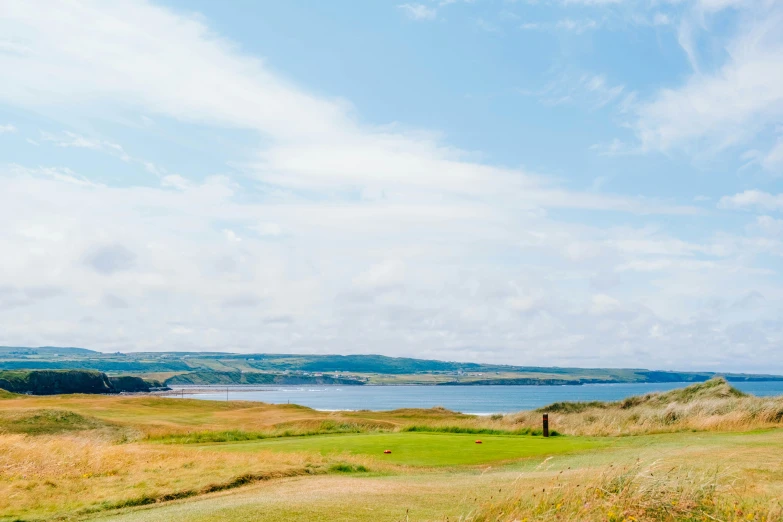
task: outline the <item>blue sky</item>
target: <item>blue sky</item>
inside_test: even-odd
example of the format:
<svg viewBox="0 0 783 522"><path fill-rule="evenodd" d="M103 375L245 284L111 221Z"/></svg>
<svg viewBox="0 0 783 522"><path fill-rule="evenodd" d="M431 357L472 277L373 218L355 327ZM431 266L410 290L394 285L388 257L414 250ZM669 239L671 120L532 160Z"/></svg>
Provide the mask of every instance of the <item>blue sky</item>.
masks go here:
<svg viewBox="0 0 783 522"><path fill-rule="evenodd" d="M257 352L364 353L523 364L768 371L783 371L783 189L783 6L771 0L461 0L398 2L53 2L46 8L9 0L0 10L0 221L0 318L0 345L75 345L104 350L216 350Z"/></svg>

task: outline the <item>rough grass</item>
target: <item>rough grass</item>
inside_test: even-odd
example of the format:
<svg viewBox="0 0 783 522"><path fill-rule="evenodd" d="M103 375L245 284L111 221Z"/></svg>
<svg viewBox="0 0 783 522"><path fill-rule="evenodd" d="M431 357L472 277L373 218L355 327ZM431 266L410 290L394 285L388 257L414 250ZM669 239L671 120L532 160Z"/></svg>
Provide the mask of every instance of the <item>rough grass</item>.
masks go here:
<svg viewBox="0 0 783 522"><path fill-rule="evenodd" d="M15 398L20 397L19 395L11 392L9 392L3 389L0 389L0 399L11 399Z"/></svg>
<svg viewBox="0 0 783 522"><path fill-rule="evenodd" d="M516 494L502 500L487 503L466 519L466 522L597 520L612 522L655 521L737 521L783 521L783 508L777 498L767 495L747 495L736 488L737 479L728 472L719 468L706 470L691 466L671 465L657 461L650 463L639 462L621 468L613 467L570 473L564 477L561 473L547 481L541 488L539 485L516 487Z"/></svg>
<svg viewBox="0 0 783 522"><path fill-rule="evenodd" d="M0 411L0 433L17 433L33 435L51 434L101 429L112 430L114 426L93 417L83 415L66 410L56 409L20 409L22 410Z"/></svg>
<svg viewBox="0 0 783 522"><path fill-rule="evenodd" d="M507 506L514 500L526 503L528 498L539 499L543 489L547 495L572 487L582 501L595 502L585 496L587 484L602 484L602 477L621 475L632 469L651 469L655 479L670 479L663 492L677 491L703 479L717 482L714 500L732 509L736 500L741 516L735 510L729 518L724 511L715 519L737 521L741 519L760 522L767 513L766 522L776 520L775 499L783 498L783 453L778 450L783 442L783 429L759 433L685 433L617 438L612 446L600 450L534 458L500 466L429 468L411 468L385 473L338 472L318 476L284 479L250 486L219 494L195 497L182 501L100 515L100 519L127 522L148 522L152 520L187 520L191 522L238 522L242 521L279 522L340 520L345 522L408 521L448 521L485 520L516 521L548 520L519 510L511 516L502 508L493 512L500 517L481 517L489 508ZM583 517L573 516L578 512L561 508L559 516L549 518L564 521L631 521L632 511L625 518L616 497L600 505L607 510L583 511ZM651 512L642 520L658 520Z"/></svg>
<svg viewBox="0 0 783 522"><path fill-rule="evenodd" d="M503 420L506 424L535 428L541 424L541 413L550 412L550 425L565 434L598 436L611 435L625 435L683 431L742 431L780 426L783 421L783 397L758 397L745 394L730 386L723 378L716 378L709 381L662 393L653 393L616 402L560 402L529 412L507 415Z"/></svg>
<svg viewBox="0 0 783 522"><path fill-rule="evenodd" d="M234 454L191 450L184 447L143 444L120 444L100 438L86 435L61 434L53 436L0 435L0 520L19 518L49 518L56 514L87 512L175 499L236 487L249 482L293 475L328 473L332 461L315 453L279 453L260 451L253 454ZM352 466L367 465L364 461L347 463Z"/></svg>
<svg viewBox="0 0 783 522"><path fill-rule="evenodd" d="M183 434L177 433L147 437L149 441L173 444L196 444L220 442L234 442L286 437L298 437L342 433L364 433L383 430L384 426L388 431L388 426L379 425L374 423L346 422L338 422L331 420L322 420L314 423L309 421L297 423L287 423L279 424L266 431L249 431L237 430L215 431L201 431Z"/></svg>
<svg viewBox="0 0 783 522"><path fill-rule="evenodd" d="M724 381L716 380L671 392L641 396L614 403L562 403L548 407L551 427L570 436L548 439L516 435L539 433L542 411L490 417L464 415L441 408L396 410L391 412L320 412L294 405L272 405L239 401L219 402L159 398L75 395L36 397L0 393L0 520L85 516L94 512L186 499L195 503L198 497L268 479L301 475L335 474L357 481L371 480L378 472L420 482L405 495L431 510L433 502L420 496L423 484L447 498L461 473L475 473L475 466L515 462L525 473L514 498L508 499L505 485L503 499L476 499L483 507L469 510L476 521L499 520L673 520L733 520L741 515L748 520L779 520L772 498L783 498L783 459L781 453L783 430L757 434L725 434L780 426L783 419L783 398L758 398L737 392ZM322 513L302 509L293 491L291 505L277 508L293 519L305 512L325 521L338 515L349 520L378 520L368 503L366 519L362 513L349 514L350 501ZM621 473L606 464L622 453L653 452L666 458L660 463L629 466ZM555 462L574 462L574 470L528 470L530 459L552 456ZM606 496L588 499L589 509L578 501L589 483ZM605 444L583 445L589 440L579 435L644 435L604 439ZM425 477L440 465L451 471L438 475L443 484L433 484ZM245 508L226 520L247 520ZM612 489L607 485L618 477L626 487ZM382 456L382 450L393 443L391 456ZM539 494L542 479L553 484ZM678 502L667 508L661 499ZM681 432L676 434L648 436L660 432ZM485 444L475 445L473 440L480 437ZM650 468L654 480L644 474ZM309 437L313 433L332 435Z"/></svg>

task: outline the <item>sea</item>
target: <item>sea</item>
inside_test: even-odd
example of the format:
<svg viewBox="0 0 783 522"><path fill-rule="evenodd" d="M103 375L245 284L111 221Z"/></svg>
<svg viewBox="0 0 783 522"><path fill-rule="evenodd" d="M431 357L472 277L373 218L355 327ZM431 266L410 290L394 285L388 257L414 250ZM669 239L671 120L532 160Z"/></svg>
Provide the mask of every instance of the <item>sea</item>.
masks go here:
<svg viewBox="0 0 783 522"><path fill-rule="evenodd" d="M190 393L188 387L172 387L183 393L171 396L217 401L234 400L254 401L277 404L297 404L324 411L359 410L390 410L404 408L426 408L441 406L451 410L472 414L485 415L496 413L507 413L538 408L558 401L617 401L632 396L684 387L693 383L619 383L554 386L542 385L530 386L516 385L444 386L418 385L376 386L372 385L356 386L333 385L319 386L197 386L198 393ZM759 396L783 395L783 381L761 381L757 382L736 382L731 384L742 391Z"/></svg>

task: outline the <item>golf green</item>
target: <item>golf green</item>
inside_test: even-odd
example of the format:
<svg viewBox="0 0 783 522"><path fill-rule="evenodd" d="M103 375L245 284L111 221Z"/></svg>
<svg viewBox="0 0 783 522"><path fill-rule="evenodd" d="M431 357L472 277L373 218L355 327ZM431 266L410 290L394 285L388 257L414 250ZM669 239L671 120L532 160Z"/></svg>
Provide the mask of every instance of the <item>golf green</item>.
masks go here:
<svg viewBox="0 0 783 522"><path fill-rule="evenodd" d="M374 456L398 464L428 466L471 465L512 460L537 456L544 456L597 448L606 445L601 439L578 437L559 437L549 438L526 436L473 435L442 433L404 433L393 433L330 435L275 439L234 443L208 444L200 447L213 451L250 452L256 451L315 452L324 455L337 455L341 454ZM384 450L390 450L391 454L384 454ZM482 440L478 445L475 440Z"/></svg>

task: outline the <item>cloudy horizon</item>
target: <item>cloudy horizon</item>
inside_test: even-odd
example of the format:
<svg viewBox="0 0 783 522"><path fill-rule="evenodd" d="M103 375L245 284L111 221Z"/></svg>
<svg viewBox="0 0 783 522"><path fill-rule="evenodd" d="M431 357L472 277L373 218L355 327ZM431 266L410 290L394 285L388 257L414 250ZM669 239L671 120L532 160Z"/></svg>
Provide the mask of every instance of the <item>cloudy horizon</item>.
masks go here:
<svg viewBox="0 0 783 522"><path fill-rule="evenodd" d="M7 0L0 5L0 249L0 346L76 346L103 351L209 351L377 355L535 366L621 367L783 373L783 4L770 0L503 0L391 2L256 2L44 1Z"/></svg>

